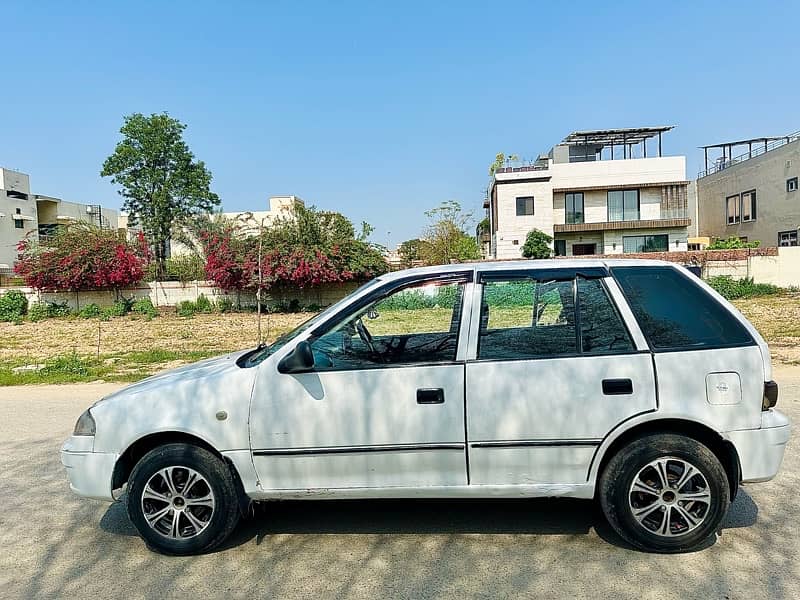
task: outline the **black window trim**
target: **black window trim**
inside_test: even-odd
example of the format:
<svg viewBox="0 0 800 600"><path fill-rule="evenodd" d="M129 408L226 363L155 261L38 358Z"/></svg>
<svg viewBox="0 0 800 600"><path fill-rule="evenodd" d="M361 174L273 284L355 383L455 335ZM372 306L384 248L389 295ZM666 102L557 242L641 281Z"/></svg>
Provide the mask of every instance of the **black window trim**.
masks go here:
<svg viewBox="0 0 800 600"><path fill-rule="evenodd" d="M585 221L585 197L583 192L565 192L564 197L565 221L566 224L583 224ZM575 197L580 195L581 203L581 209L580 213L581 217L579 221L574 219L570 222L569 218L570 212L567 206L567 196L572 195L573 207L572 214L574 218L576 213L575 208Z"/></svg>
<svg viewBox="0 0 800 600"><path fill-rule="evenodd" d="M797 175L794 177L788 178L786 181L786 189L787 193L798 191L799 184ZM791 189L790 188L790 187L793 182L795 188Z"/></svg>
<svg viewBox="0 0 800 600"><path fill-rule="evenodd" d="M649 354L651 350L640 350L636 348L636 342L604 279L611 276L607 267L588 267L590 268L524 270L490 271L479 273L477 283L481 285L486 282L530 279L541 282L554 281L572 281L573 289L573 308L575 315L576 351L554 355L539 355L514 358L480 358L478 354L480 350L480 321L478 325L478 337L475 358L466 360L467 363L538 361L543 360L554 360L584 357L623 356L628 355ZM607 299L617 315L632 345L632 350L611 351L599 353L588 353L583 351L582 338L582 333L580 325L580 304L578 299L577 282L579 277L588 280L599 279ZM539 278L530 276L530 273L540 273L557 274L558 276L543 276ZM481 304L483 300L483 289L481 289Z"/></svg>
<svg viewBox="0 0 800 600"><path fill-rule="evenodd" d="M665 265L657 267L634 267L628 266L611 268L611 275L614 279L631 311L631 313L636 321L648 346L650 354L662 354L678 352L703 351L757 346L757 343L748 329L728 308L721 303L705 289L695 281L691 280L694 276L689 273L683 273L677 268ZM702 293L727 312L743 328L750 340L745 343L740 343L705 345L700 347L696 346L679 346L667 348L655 348L651 342L650 338L641 325L631 307L631 303L623 286L614 274L614 271L621 268L639 268L643 269L662 268L672 269L676 271L695 286Z"/></svg>
<svg viewBox="0 0 800 600"><path fill-rule="evenodd" d="M741 194L737 193L726 197L725 202L726 225L729 226L737 225L741 223ZM735 219L732 223L730 220L730 216L729 209L730 203L729 201L735 198L736 200L735 205L739 212L735 215Z"/></svg>
<svg viewBox="0 0 800 600"><path fill-rule="evenodd" d="M344 318L357 312L363 308L396 292L419 285L434 284L442 285L453 284L467 284L473 281L474 274L473 270L434 274L429 276L413 275L397 279L379 287L352 304L348 305L312 330L306 340L310 344L327 332ZM463 365L464 361L454 358L453 360L398 363L376 363L372 365L365 365L327 369L321 370L313 369L309 372L317 374L351 371L361 371L381 369L404 368L431 366ZM456 357L461 337L461 331L465 316L463 312L466 294L461 294L461 307L456 334Z"/></svg>
<svg viewBox="0 0 800 600"><path fill-rule="evenodd" d="M750 189L739 194L740 200L739 213L740 223L749 223L757 220L757 196L756 189ZM746 194L750 195L751 201L751 205L750 207L751 217L745 221L744 216L744 197Z"/></svg>
<svg viewBox="0 0 800 600"><path fill-rule="evenodd" d="M519 217L534 216L535 214L535 196L515 196L515 216ZM524 211L525 207L523 207L523 211L521 214L519 210L520 204L519 205L520 200L524 200L527 206L527 201L530 200L531 209L530 213Z"/></svg>
<svg viewBox="0 0 800 600"><path fill-rule="evenodd" d="M622 238L623 254L625 254L625 240L633 238L643 238L643 247L646 246L647 238L656 238L654 237L666 238L666 242L664 250L644 250L627 253L630 254L656 252L669 252L669 234L652 234L643 233L645 234L623 235Z"/></svg>
<svg viewBox="0 0 800 600"><path fill-rule="evenodd" d="M607 190L607 197L606 214L608 222L624 222L641 220L641 192L639 188L628 188L622 189ZM612 220L611 217L609 207L609 195L613 192L618 192L622 193L622 219L618 220ZM625 211L625 192L632 192L635 191L637 196L637 215L635 219L626 218Z"/></svg>

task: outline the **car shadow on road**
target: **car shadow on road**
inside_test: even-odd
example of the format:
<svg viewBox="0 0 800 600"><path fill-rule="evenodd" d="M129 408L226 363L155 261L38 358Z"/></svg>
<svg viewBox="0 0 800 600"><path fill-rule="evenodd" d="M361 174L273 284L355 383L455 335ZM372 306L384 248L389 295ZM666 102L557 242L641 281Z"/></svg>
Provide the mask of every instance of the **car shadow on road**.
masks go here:
<svg viewBox="0 0 800 600"><path fill-rule="evenodd" d="M620 548L636 550L616 534L604 518L597 503L585 500L563 499L409 500L307 500L263 502L255 505L251 516L243 520L232 535L217 551L222 551L254 540L257 546L269 540L270 536L288 534L309 535L324 534L484 534L547 535L586 535L593 529L601 539ZM752 526L757 521L758 509L752 497L741 488L721 526L721 530ZM136 536L136 532L127 515L123 502L112 504L101 519L100 528L117 535ZM712 537L707 543L694 551L705 549L716 542Z"/></svg>

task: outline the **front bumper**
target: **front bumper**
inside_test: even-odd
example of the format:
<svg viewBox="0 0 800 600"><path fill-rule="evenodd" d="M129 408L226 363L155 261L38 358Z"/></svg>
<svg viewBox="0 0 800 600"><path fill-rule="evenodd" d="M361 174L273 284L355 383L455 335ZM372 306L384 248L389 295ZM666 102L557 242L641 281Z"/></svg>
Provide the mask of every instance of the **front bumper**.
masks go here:
<svg viewBox="0 0 800 600"><path fill-rule="evenodd" d="M727 433L728 439L734 444L739 457L741 468L741 477L743 483L767 481L775 477L779 470L790 435L791 429L789 419L778 410L770 409L761 413L761 428L749 430L732 431Z"/></svg>
<svg viewBox="0 0 800 600"><path fill-rule="evenodd" d="M72 436L64 444L61 450L61 463L66 468L71 490L81 496L101 500L114 501L111 486L113 472L118 456L117 454L97 452L92 451L93 437L89 436Z"/></svg>

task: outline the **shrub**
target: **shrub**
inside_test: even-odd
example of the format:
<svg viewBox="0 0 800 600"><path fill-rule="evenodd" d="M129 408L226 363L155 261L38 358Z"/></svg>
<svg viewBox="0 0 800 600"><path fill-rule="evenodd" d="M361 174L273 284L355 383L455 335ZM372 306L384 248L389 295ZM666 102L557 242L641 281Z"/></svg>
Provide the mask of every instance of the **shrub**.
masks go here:
<svg viewBox="0 0 800 600"><path fill-rule="evenodd" d="M133 313L143 316L149 320L157 316L158 314L157 310L152 303L149 297L144 297L138 299L132 303L131 309Z"/></svg>
<svg viewBox="0 0 800 600"><path fill-rule="evenodd" d="M27 315L29 320L32 322L37 322L45 319L49 317L49 312L47 303L34 303L29 306Z"/></svg>
<svg viewBox="0 0 800 600"><path fill-rule="evenodd" d="M712 243L707 246L706 250L722 250L731 249L754 248L759 247L760 241L758 240L750 242L745 242L740 238L736 236L731 236L726 239L722 238L715 239Z"/></svg>
<svg viewBox="0 0 800 600"><path fill-rule="evenodd" d="M69 306L66 302L61 303L53 302L47 302L47 316L52 318L65 317L69 316L72 312Z"/></svg>
<svg viewBox="0 0 800 600"><path fill-rule="evenodd" d="M718 276L709 278L708 283L718 292L724 297L729 300L743 298L748 298L779 293L782 289L771 284L755 284L752 278L735 279L727 275L725 276Z"/></svg>
<svg viewBox="0 0 800 600"><path fill-rule="evenodd" d="M132 299L126 299L122 298L114 303L111 307L104 309L104 313L111 317L120 317L124 316L130 312L132 307L133 302Z"/></svg>
<svg viewBox="0 0 800 600"><path fill-rule="evenodd" d="M522 249L522 256L526 258L541 259L550 258L552 254L550 243L554 240L551 236L537 229L532 229L527 235L525 243Z"/></svg>
<svg viewBox="0 0 800 600"><path fill-rule="evenodd" d="M0 321L11 322L19 322L27 312L28 306L28 300L23 292L16 290L11 290L0 296Z"/></svg>
<svg viewBox="0 0 800 600"><path fill-rule="evenodd" d="M230 298L226 297L221 297L223 298L218 299L216 304L218 309L220 313L225 313L232 312L234 303Z"/></svg>
<svg viewBox="0 0 800 600"><path fill-rule="evenodd" d="M86 305L79 310L78 315L82 318L90 318L99 317L102 312L100 307L95 303L91 303Z"/></svg>
<svg viewBox="0 0 800 600"><path fill-rule="evenodd" d="M185 282L201 280L205 280L205 261L199 256L195 254L184 254L168 258L165 265L166 271L166 280ZM145 279L148 281L156 281L158 277L157 263L151 261L145 273Z"/></svg>
<svg viewBox="0 0 800 600"><path fill-rule="evenodd" d="M214 305L204 294L200 294L195 303L195 311L202 313L210 313L214 311Z"/></svg>
<svg viewBox="0 0 800 600"><path fill-rule="evenodd" d="M182 317L192 317L197 311L197 306L195 302L188 300L186 300L179 303L177 307L177 314Z"/></svg>
<svg viewBox="0 0 800 600"><path fill-rule="evenodd" d="M43 246L31 239L25 239L18 244L19 260L15 266L15 272L24 278L26 284L40 290L74 291L92 289L120 289L136 283L142 279L148 251L142 237L137 245L120 238L115 230L103 229L83 223L60 228Z"/></svg>

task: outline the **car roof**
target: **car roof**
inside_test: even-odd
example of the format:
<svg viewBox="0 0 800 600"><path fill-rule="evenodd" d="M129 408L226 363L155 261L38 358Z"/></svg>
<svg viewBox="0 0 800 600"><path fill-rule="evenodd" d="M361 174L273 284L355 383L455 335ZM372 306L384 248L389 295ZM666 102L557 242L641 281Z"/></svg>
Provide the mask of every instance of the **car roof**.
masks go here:
<svg viewBox="0 0 800 600"><path fill-rule="evenodd" d="M663 266L676 267L675 263L661 260L641 259L539 259L535 260L517 260L472 262L420 267L391 272L383 275L379 278L381 282L410 277L432 275L470 271L476 272L552 269L563 269L597 267L611 268L617 266L629 266L644 267Z"/></svg>

